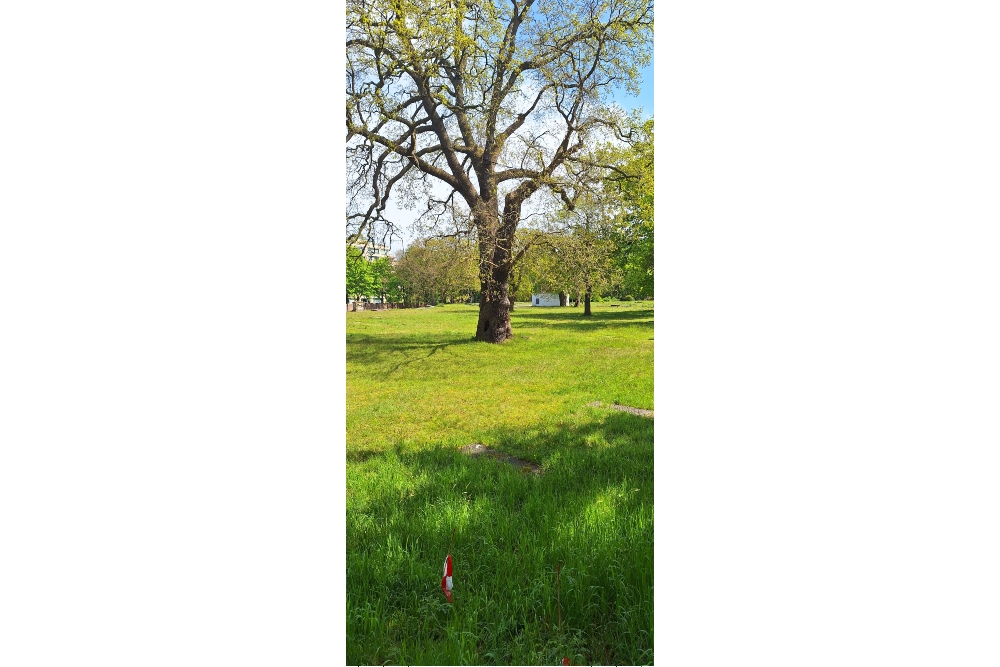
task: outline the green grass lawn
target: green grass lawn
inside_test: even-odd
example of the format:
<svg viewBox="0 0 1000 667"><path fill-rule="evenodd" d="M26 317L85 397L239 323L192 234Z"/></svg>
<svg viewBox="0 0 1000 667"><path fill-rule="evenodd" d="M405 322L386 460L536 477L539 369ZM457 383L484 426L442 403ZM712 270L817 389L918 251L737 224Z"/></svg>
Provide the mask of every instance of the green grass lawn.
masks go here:
<svg viewBox="0 0 1000 667"><path fill-rule="evenodd" d="M653 409L653 303L594 304L594 316L584 319L581 307L535 308L519 303L512 316L514 339L500 346L473 341L479 309L470 305L347 314L347 663L354 664L557 664L566 656L575 664L644 664L653 662L653 419L586 405L595 401ZM458 449L474 441L543 466L538 477L492 459L467 457ZM446 602L439 583L453 528L454 605Z"/></svg>

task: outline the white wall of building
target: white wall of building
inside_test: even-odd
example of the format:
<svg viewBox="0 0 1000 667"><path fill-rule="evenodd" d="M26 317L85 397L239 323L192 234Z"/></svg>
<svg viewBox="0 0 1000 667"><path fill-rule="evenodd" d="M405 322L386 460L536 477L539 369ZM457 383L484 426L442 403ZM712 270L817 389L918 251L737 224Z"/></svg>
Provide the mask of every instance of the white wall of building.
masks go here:
<svg viewBox="0 0 1000 667"><path fill-rule="evenodd" d="M533 294L531 298L531 306L559 306L559 296L555 293L542 293L538 294Z"/></svg>

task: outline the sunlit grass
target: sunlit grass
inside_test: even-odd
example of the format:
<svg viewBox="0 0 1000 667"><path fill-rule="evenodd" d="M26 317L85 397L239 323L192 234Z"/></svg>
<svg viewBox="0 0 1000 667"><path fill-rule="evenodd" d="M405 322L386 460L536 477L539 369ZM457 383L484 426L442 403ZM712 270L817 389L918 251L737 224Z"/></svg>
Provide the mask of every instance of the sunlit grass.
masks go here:
<svg viewBox="0 0 1000 667"><path fill-rule="evenodd" d="M347 314L347 660L352 664L555 664L568 656L574 664L639 664L652 662L653 510L653 420L586 405L595 401L653 408L652 303L599 304L591 319L582 317L582 308L516 308L513 319L515 339L499 347L473 341L477 308L463 305L427 309ZM465 457L457 449L475 441L542 465L545 473L537 477L491 459ZM449 606L440 590L441 569L453 528L454 604ZM556 566L561 566L558 598L557 604Z"/></svg>

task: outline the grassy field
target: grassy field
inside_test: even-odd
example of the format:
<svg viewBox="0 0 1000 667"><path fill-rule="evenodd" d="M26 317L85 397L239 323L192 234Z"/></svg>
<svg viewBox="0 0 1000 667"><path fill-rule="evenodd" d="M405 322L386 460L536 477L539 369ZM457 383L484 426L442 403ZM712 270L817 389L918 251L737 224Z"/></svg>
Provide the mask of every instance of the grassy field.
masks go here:
<svg viewBox="0 0 1000 667"><path fill-rule="evenodd" d="M653 303L594 304L594 317L584 319L581 308L534 308L519 304L512 316L514 339L499 347L473 341L478 309L470 305L347 314L347 662L351 664L556 664L568 656L573 664L645 664L653 662L653 419L587 404L597 401L653 409ZM458 449L477 442L543 466L537 476L493 459L467 457ZM447 603L440 587L442 566L453 530L454 605Z"/></svg>

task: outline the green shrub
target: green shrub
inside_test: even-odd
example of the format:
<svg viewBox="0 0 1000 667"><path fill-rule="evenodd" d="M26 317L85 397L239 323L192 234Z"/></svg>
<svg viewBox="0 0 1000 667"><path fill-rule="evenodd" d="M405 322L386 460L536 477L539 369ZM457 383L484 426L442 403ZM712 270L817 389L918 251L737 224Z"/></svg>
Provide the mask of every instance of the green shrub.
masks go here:
<svg viewBox="0 0 1000 667"><path fill-rule="evenodd" d="M635 300L633 296L631 295L626 295L624 298L625 301L633 301Z"/></svg>

